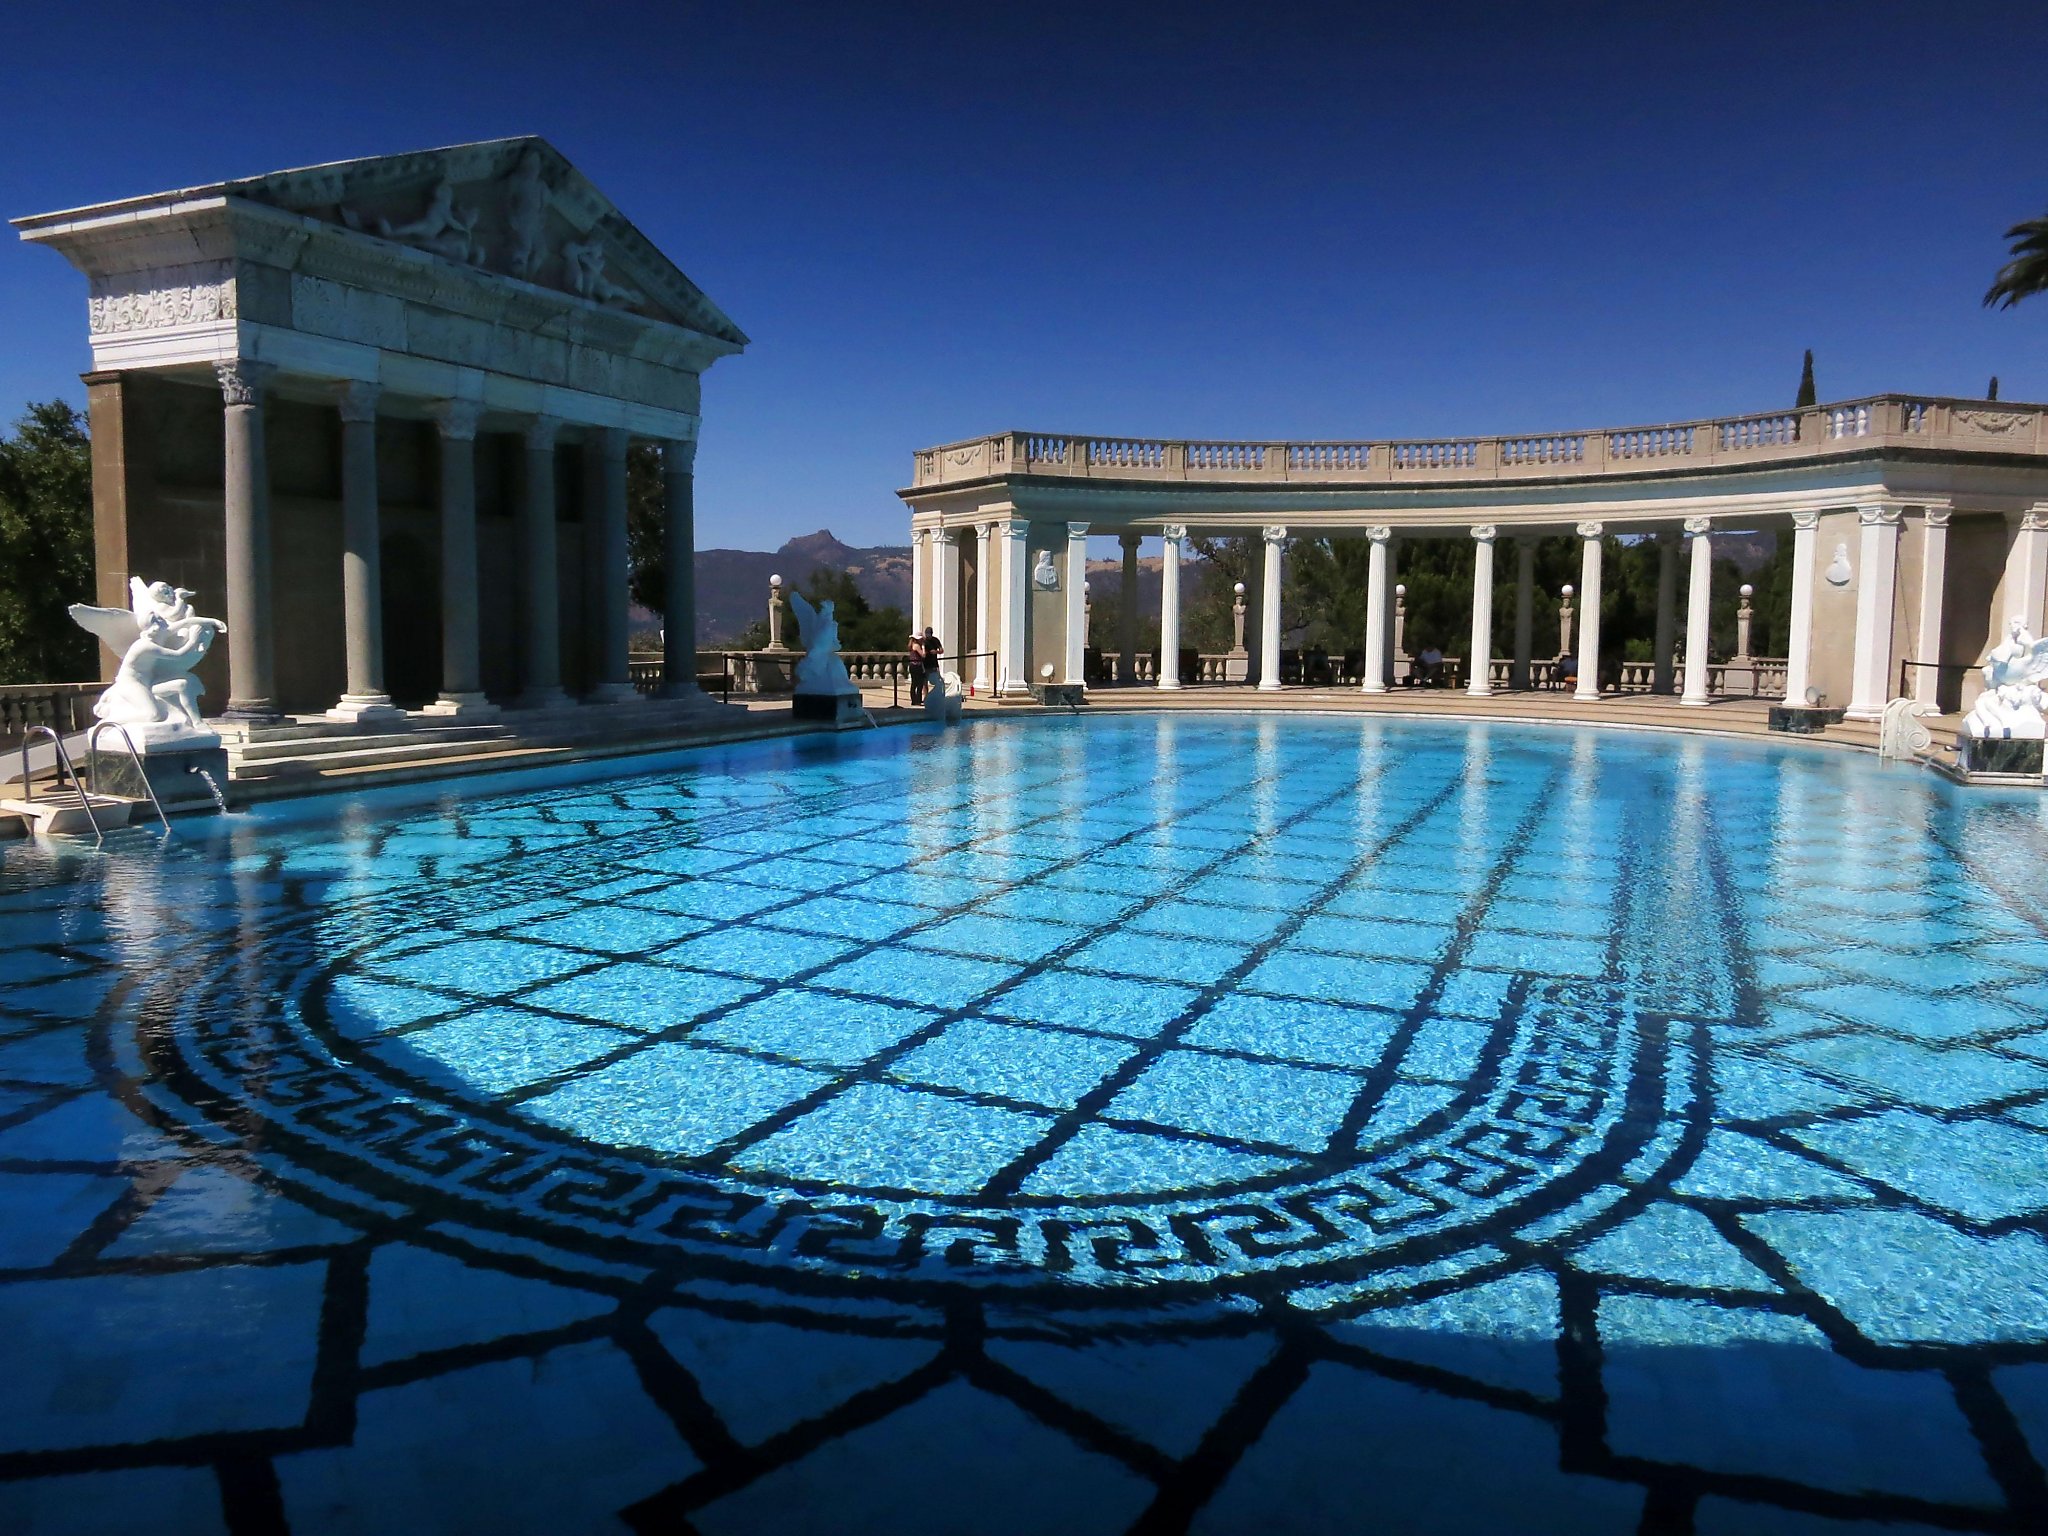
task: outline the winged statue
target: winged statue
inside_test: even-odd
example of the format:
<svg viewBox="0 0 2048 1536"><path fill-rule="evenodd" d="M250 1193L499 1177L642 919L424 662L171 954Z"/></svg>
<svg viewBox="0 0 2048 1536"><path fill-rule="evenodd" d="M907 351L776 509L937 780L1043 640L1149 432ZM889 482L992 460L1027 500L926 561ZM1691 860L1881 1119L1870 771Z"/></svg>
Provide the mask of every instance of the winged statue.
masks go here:
<svg viewBox="0 0 2048 1536"><path fill-rule="evenodd" d="M794 692L808 694L858 694L838 653L839 643L834 600L827 599L815 607L799 592L791 589L788 596L805 646L805 654L795 667Z"/></svg>
<svg viewBox="0 0 2048 1536"><path fill-rule="evenodd" d="M199 730L207 729L197 709L203 687L192 673L226 625L222 620L195 615L190 604L191 590L130 577L131 606L126 609L74 604L68 609L72 619L122 658L115 678L94 707L95 717L112 723L135 726L167 723Z"/></svg>
<svg viewBox="0 0 2048 1536"><path fill-rule="evenodd" d="M2007 639L1988 653L1982 667L1985 690L1965 720L1963 731L1974 737L2040 739L2048 730L2048 639L2035 640L2022 616L2010 619Z"/></svg>

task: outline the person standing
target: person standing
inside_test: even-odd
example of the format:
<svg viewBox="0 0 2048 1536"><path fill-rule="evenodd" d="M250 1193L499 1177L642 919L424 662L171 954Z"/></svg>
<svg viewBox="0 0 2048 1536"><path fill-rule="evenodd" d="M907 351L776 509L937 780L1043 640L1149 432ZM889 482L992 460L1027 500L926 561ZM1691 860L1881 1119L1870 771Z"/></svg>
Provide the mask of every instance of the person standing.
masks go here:
<svg viewBox="0 0 2048 1536"><path fill-rule="evenodd" d="M909 635L906 654L909 675L910 703L912 707L922 706L927 683L927 664L924 640L913 630Z"/></svg>

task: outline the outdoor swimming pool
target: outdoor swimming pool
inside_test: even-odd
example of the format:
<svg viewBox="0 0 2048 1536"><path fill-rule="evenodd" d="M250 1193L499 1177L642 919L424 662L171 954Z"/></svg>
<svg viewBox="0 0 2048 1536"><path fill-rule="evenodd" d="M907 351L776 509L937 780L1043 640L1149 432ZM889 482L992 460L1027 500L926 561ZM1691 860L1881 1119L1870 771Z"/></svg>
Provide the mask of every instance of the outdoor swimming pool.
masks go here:
<svg viewBox="0 0 2048 1536"><path fill-rule="evenodd" d="M779 741L402 806L370 796L127 837L103 856L12 848L0 867L0 1504L36 1531L429 1529L972 1532L2023 1530L2048 1522L2048 832L2039 797L1976 794L1845 754L1654 735L1367 720L1123 716Z"/></svg>

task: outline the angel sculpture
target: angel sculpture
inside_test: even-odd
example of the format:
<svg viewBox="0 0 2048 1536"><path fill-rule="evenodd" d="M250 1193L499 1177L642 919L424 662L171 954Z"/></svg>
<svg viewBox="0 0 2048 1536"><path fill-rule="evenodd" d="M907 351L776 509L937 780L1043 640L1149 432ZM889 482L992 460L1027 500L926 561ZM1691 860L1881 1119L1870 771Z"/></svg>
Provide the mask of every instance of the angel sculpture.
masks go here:
<svg viewBox="0 0 2048 1536"><path fill-rule="evenodd" d="M176 728L206 729L197 709L203 686L191 675L225 625L224 621L194 615L190 605L191 591L162 582L148 583L131 576L131 608L124 609L75 604L68 609L73 620L122 657L115 679L96 703L94 713L101 720L122 725L141 726L169 723Z"/></svg>
<svg viewBox="0 0 2048 1536"><path fill-rule="evenodd" d="M858 694L838 653L839 643L834 600L827 599L815 608L800 592L791 589L788 595L805 647L805 654L795 667L794 692L806 694Z"/></svg>
<svg viewBox="0 0 2048 1536"><path fill-rule="evenodd" d="M2037 640L2029 633L2025 620L2016 616L2009 621L2008 639L1989 653L1982 667L1985 689L1964 722L1963 733L1974 737L2039 739L2048 734L2048 693L2042 686L2048 682L2048 639Z"/></svg>

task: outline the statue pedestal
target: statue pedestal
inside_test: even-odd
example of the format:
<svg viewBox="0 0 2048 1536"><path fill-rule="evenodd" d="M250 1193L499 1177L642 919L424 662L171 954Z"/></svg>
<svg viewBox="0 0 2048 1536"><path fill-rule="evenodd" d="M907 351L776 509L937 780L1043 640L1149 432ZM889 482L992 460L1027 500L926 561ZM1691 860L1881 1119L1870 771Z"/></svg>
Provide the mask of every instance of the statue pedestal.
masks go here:
<svg viewBox="0 0 2048 1536"><path fill-rule="evenodd" d="M81 768L86 770L96 792L146 801L149 788L167 813L188 810L217 811L222 808L215 792L224 794L228 779L228 758L220 737L212 731L156 725L127 727L140 759L143 778L137 778L135 759L131 759L117 730L100 732L97 750Z"/></svg>
<svg viewBox="0 0 2048 1536"><path fill-rule="evenodd" d="M2044 772L2044 750L2048 745L2041 738L2011 738L1981 737L1962 734L1957 737L1958 766L1967 777L1991 776L2040 779Z"/></svg>
<svg viewBox="0 0 2048 1536"><path fill-rule="evenodd" d="M840 729L862 726L868 722L858 691L823 694L799 691L792 694L792 714L796 720L813 721Z"/></svg>

